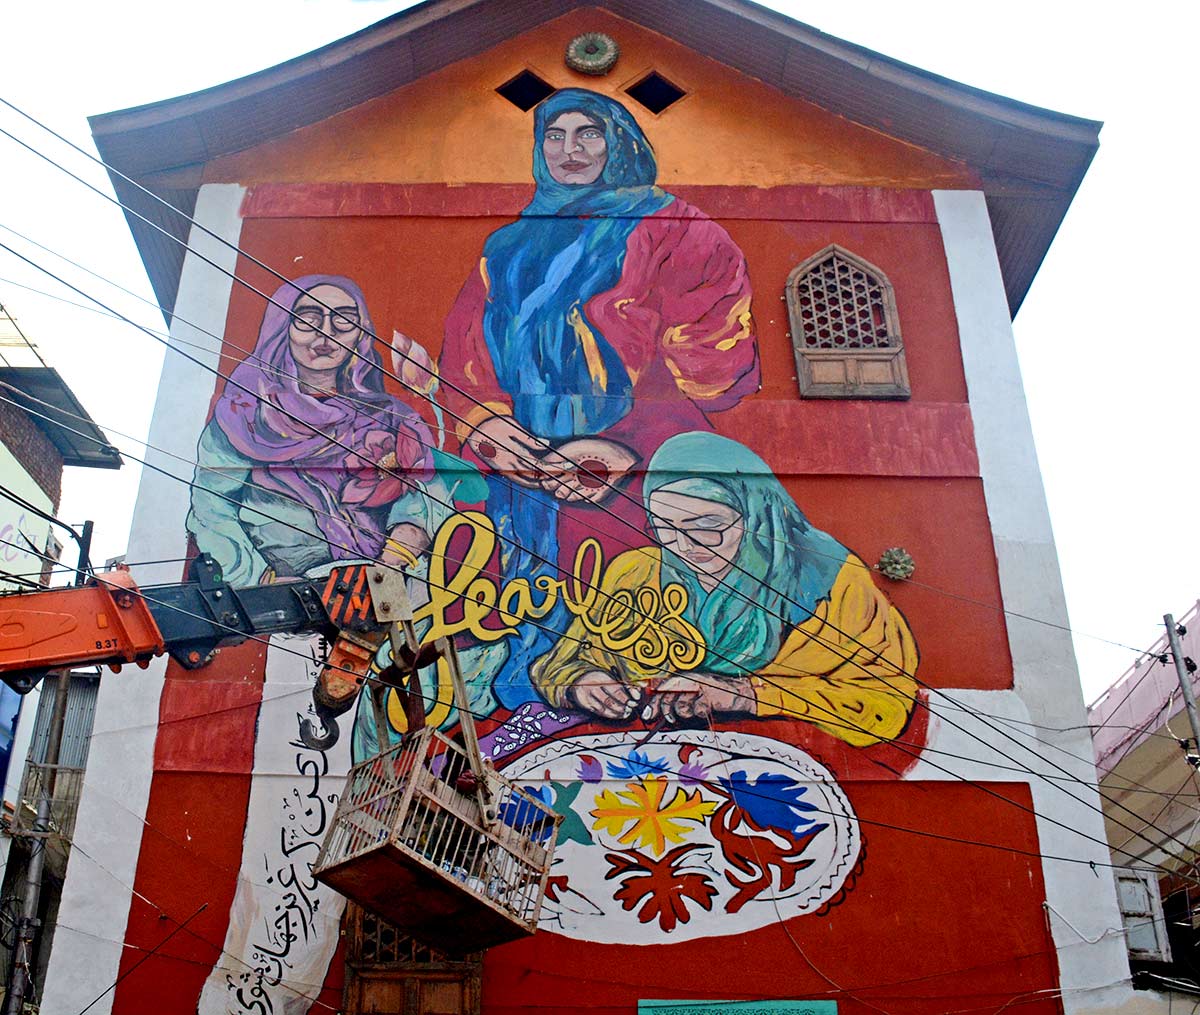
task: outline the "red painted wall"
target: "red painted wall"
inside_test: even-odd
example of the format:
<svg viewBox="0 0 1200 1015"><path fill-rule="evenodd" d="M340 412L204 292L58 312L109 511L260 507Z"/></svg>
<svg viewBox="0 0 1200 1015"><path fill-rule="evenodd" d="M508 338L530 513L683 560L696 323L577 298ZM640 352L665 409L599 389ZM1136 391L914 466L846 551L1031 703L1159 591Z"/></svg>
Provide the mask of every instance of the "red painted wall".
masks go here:
<svg viewBox="0 0 1200 1015"><path fill-rule="evenodd" d="M748 258L763 371L762 391L719 419L719 430L743 441L769 461L815 526L834 534L869 563L887 546L905 546L917 560L916 581L886 586L919 640L922 679L934 687L997 689L1011 686L1011 669L986 510L975 454L945 262L927 194L869 189L692 187L686 196L723 224ZM824 997L841 988L839 1012L869 1011L871 999L885 997L888 1012L940 1012L1004 1002L1016 989L1041 990L1055 983L1054 961L1040 909L1042 889L1032 817L979 789L951 783L895 783L923 743L929 717L921 707L897 744L856 751L799 723L780 721L778 736L808 749L850 787L866 838L865 862L844 903L803 922L802 948L779 924L733 937L627 949L546 935L492 952L487 959L485 1008L490 1013L584 1005L596 1012L629 1012L638 997ZM118 986L116 1012L188 1011L218 955L236 882L262 672L261 652L245 647L228 653L201 675L169 671L136 889L170 915L136 900L129 922L125 972L206 901L209 907ZM244 249L268 263L351 276L363 285L380 336L398 327L438 353L444 318L487 236L526 202L529 188L276 186L257 188L245 206ZM832 241L881 266L895 286L914 394L908 403L799 401L782 287L790 267ZM235 286L220 369L227 374L253 344L262 313L261 297ZM274 280L243 258L237 273L267 292ZM1021 787L988 787L1027 808L1029 794ZM955 841L983 839L1000 850ZM1033 1010L1057 1010L1046 1000Z"/></svg>
<svg viewBox="0 0 1200 1015"><path fill-rule="evenodd" d="M908 621L920 649L919 678L933 688L1011 688L1012 666L942 244L929 190L978 187L975 170L791 99L698 53L603 11L584 8L379 99L204 166L205 181L250 184L241 242L248 253L292 275L322 273L350 276L362 286L379 336L401 329L438 356L446 317L491 232L513 221L531 198L529 116L497 97L495 86L530 67L556 87L591 87L629 105L657 152L660 184L719 223L746 256L762 374L762 389L712 422L765 459L811 522L872 564L888 546L907 547L918 567L910 583L876 581ZM908 726L893 742L857 749L793 718L723 724L797 745L829 768L854 804L866 846L859 871L824 911L737 935L631 948L546 934L489 952L483 981L487 1015L571 1009L629 1015L640 998L836 998L842 1014L884 1010L894 1015L994 1011L1020 995L1023 1011L1056 1012L1057 1000L1023 1000L1057 985L1028 789L1021 785L899 781L925 746L931 720L921 695ZM241 976L237 962L221 953L238 877L263 676L262 653L246 648L225 653L200 675L169 668L146 822L114 1011L122 1015L191 1011L214 964ZM905 402L800 400L783 291L790 269L832 242L879 266L894 284L913 392ZM562 67L562 48L576 33L610 30L623 48L617 73L585 79ZM262 297L235 285L229 307L221 371L228 374L254 346L263 316ZM688 97L662 117L635 108L623 89L651 67L687 88ZM278 282L243 257L237 275L269 294ZM341 1002L340 959L335 959L321 1000L335 1010ZM613 553L632 537L615 526L603 539ZM191 917L187 930L162 943L173 927Z"/></svg>

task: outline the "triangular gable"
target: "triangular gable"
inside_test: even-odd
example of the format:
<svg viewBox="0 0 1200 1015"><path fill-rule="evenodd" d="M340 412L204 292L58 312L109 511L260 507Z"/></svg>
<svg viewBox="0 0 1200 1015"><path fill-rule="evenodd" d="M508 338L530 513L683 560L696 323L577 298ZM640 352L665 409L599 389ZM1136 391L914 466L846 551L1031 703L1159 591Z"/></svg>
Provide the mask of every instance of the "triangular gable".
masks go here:
<svg viewBox="0 0 1200 1015"><path fill-rule="evenodd" d="M190 211L206 166L215 160L363 105L581 7L604 8L793 97L951 161L962 162L979 177L988 198L1011 310L1018 308L1097 147L1099 124L1019 103L938 77L837 39L744 0L610 0L593 6L566 0L431 0L321 49L256 74L190 95L91 119L99 153L113 167ZM184 251L133 216L127 215L160 302L173 306ZM161 222L183 238L187 226L154 206L154 201L113 173L117 194L131 209Z"/></svg>
<svg viewBox="0 0 1200 1015"><path fill-rule="evenodd" d="M500 95L497 88L525 71L554 88L583 87L612 96L633 111L656 150L660 183L667 188L715 183L759 187L794 184L871 186L921 189L979 187L979 179L966 165L857 124L778 90L659 34L605 11L581 8L471 57L433 72L389 94L278 138L215 160L205 167L204 182L344 182L529 184L532 111L525 111ZM617 66L605 76L585 76L569 69L562 58L568 41L588 30L609 33L622 51ZM638 103L628 90L653 72L681 87L686 96L658 115Z"/></svg>

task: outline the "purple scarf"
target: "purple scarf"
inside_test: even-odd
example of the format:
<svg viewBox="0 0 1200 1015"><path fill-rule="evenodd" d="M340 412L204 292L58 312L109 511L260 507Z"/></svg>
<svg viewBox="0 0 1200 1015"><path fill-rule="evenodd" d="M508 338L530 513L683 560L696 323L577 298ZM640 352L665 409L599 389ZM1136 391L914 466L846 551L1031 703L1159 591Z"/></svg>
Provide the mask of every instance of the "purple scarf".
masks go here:
<svg viewBox="0 0 1200 1015"><path fill-rule="evenodd" d="M377 559L384 543L380 497L364 493L364 487L400 493L402 486L377 467L380 448L394 449L395 465L387 461L388 471L416 480L428 478L432 471L432 434L416 412L384 391L380 358L375 348L374 331L360 287L347 278L312 274L281 285L266 309L253 357L243 360L234 370L216 406L215 419L235 449L255 463L251 481L310 509L335 558L354 556ZM338 287L355 301L362 329L337 335L338 342L353 343L354 354L340 369L337 395L318 397L301 390L289 340L292 307L304 293L321 284ZM352 480L356 493L345 489ZM346 446L362 454L349 454Z"/></svg>

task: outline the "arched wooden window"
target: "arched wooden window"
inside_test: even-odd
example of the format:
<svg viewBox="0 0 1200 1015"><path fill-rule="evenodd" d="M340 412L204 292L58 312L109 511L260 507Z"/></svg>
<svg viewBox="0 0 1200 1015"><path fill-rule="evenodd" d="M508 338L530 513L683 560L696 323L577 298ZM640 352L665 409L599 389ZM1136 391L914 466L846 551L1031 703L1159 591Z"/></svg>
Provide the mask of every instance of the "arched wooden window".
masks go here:
<svg viewBox="0 0 1200 1015"><path fill-rule="evenodd" d="M863 259L833 243L798 265L788 276L786 293L801 396L807 397L900 399L909 397L910 389L893 289L883 272Z"/></svg>

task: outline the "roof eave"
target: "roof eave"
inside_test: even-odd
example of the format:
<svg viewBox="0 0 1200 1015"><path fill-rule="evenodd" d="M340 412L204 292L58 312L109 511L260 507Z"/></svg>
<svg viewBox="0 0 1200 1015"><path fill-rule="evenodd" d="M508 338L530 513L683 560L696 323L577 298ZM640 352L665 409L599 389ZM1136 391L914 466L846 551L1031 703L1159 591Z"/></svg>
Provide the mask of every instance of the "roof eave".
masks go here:
<svg viewBox="0 0 1200 1015"><path fill-rule="evenodd" d="M97 148L106 162L164 313L172 311L182 262L188 223L118 176L121 172L191 213L205 162L336 114L470 56L580 6L597 6L677 41L798 98L813 102L853 121L974 167L983 179L1011 312L1018 310L1098 146L1100 123L1021 103L946 79L836 38L745 0L509 0L498 7L489 0L428 0L335 43L260 72L200 92L90 118ZM139 214L162 226L175 240L138 218Z"/></svg>
<svg viewBox="0 0 1200 1015"><path fill-rule="evenodd" d="M29 418L57 449L65 466L111 469L119 469L123 464L123 459L104 433L93 421L59 373L52 367L0 367L0 379L10 391L14 400L29 412Z"/></svg>

